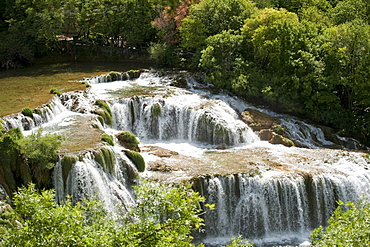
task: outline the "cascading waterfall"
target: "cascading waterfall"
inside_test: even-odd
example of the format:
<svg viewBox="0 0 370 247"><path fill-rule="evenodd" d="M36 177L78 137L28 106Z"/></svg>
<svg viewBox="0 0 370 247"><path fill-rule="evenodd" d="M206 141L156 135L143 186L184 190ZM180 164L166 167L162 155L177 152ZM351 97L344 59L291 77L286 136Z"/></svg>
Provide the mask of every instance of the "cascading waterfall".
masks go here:
<svg viewBox="0 0 370 247"><path fill-rule="evenodd" d="M358 201L363 195L370 196L368 185L370 181L370 173L367 169L363 170L351 175L331 172L316 175L284 174L266 174L253 176L246 174L201 177L196 180L195 188L201 192L207 199L207 203L212 203L216 205L216 210L207 212L205 216L206 228L205 236L212 244L212 239L223 237L227 239L240 234L251 239L261 239L273 236L294 236L298 238L296 244L305 240L312 229L320 225L326 225L327 220L337 206L336 202L340 200L345 201Z"/></svg>
<svg viewBox="0 0 370 247"><path fill-rule="evenodd" d="M207 198L207 203L215 203L216 209L205 214L206 233L199 237L212 245L218 245L218 238L229 238L240 234L254 240L281 237L273 243L283 243L282 238L291 236L303 239L293 240L294 244L307 239L308 233L321 224L325 225L328 218L336 207L336 200L357 201L364 195L370 195L370 161L362 155L353 153L353 160L342 159L345 154L328 150L322 154L318 153L320 147L333 144L326 140L321 129L289 117L261 110L281 120L281 124L288 130L289 138L317 150L292 148L262 144L263 148L258 147L259 139L247 125L240 120L239 114L247 108L257 108L249 105L237 97L226 94L216 94L208 92L206 86L200 84L190 78L188 89L173 87L170 79L149 72L142 74L139 79L127 81L130 77L125 73L116 73L86 80L93 86L89 90L63 94L59 97L54 97L51 103L38 109L31 118L18 114L3 118L7 128L19 127L23 130L28 130L50 121L60 115L77 112L78 118L91 117L96 108L96 99L106 100L112 110L113 122L111 129L96 123L97 119L87 121L90 129L92 123L101 130L114 134L120 131L130 131L136 134L143 143L173 141L185 142L200 151L196 158L206 157L206 163L212 163L196 177L194 188ZM89 151L82 155L67 170L59 160L54 169L54 184L58 201L62 201L70 194L75 202L88 195L97 197L105 203L107 210L114 213L117 204L126 207L133 204L130 182L137 169L118 147L109 151L114 157L113 167L106 167L94 159L94 154ZM244 163L250 163L254 166L262 167L260 172L224 173L234 167L243 169ZM71 123L80 123L65 116L66 123L56 123L66 131ZM215 159L228 162L226 168L209 159L215 153L220 156ZM186 176L186 171L180 167L179 172L166 173L170 176L183 176L189 178L195 175ZM125 92L126 88L144 89L142 93L134 94ZM227 156L223 160L223 155L242 156L234 162ZM212 149L220 146L231 149L221 150ZM252 154L244 161L246 153ZM303 153L312 155L303 158ZM261 245L269 241L261 240Z"/></svg>
<svg viewBox="0 0 370 247"><path fill-rule="evenodd" d="M16 128L18 127L22 130L30 130L45 123L49 122L61 113L67 110L64 106L59 97L53 97L49 103L35 109L32 117L26 116L21 113L13 114L9 116L2 118L4 122L4 126L9 129Z"/></svg>
<svg viewBox="0 0 370 247"><path fill-rule="evenodd" d="M189 142L200 142L215 145L223 144L227 146L231 146L243 143L247 144L260 140L245 123L239 120L235 111L222 101L205 99L194 95L185 94L169 97L145 97L125 98L111 103L114 118L114 128L121 130L129 130L135 133L142 139L172 140L175 139L185 140Z"/></svg>
<svg viewBox="0 0 370 247"><path fill-rule="evenodd" d="M125 155L116 155L114 158L113 169L110 173L98 162L94 159L94 155L90 152L84 155L83 160L78 160L74 163L72 165L65 182L63 178L63 170L62 163L60 160L54 169L54 185L56 192L56 198L58 202L65 200L67 196L71 196L73 202L77 202L84 198L89 197L96 198L103 202L107 211L113 214L117 214L117 210L125 210L134 203L133 198L132 191L129 190L130 186L130 170L137 173L135 166L132 163ZM108 151L116 153L112 148Z"/></svg>

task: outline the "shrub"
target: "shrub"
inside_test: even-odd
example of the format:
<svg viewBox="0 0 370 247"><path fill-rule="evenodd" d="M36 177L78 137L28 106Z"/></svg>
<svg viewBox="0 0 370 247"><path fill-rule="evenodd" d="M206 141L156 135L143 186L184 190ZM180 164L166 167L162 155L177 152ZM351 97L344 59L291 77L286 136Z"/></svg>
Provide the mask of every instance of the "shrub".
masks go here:
<svg viewBox="0 0 370 247"><path fill-rule="evenodd" d="M145 163L144 159L141 155L141 154L135 151L125 151L126 156L131 160L136 167L139 172L144 172L145 170Z"/></svg>
<svg viewBox="0 0 370 247"><path fill-rule="evenodd" d="M140 151L140 149L138 146L139 142L137 139L136 135L128 131L125 131L120 133L116 136L120 144L126 148L135 151Z"/></svg>
<svg viewBox="0 0 370 247"><path fill-rule="evenodd" d="M33 118L33 110L31 108L27 107L22 109L22 113L25 117L26 116Z"/></svg>
<svg viewBox="0 0 370 247"><path fill-rule="evenodd" d="M365 200L358 203L348 202L345 204L341 200L338 207L328 221L328 225L325 229L321 226L313 231L312 235L310 236L313 246L365 246L370 240L370 203Z"/></svg>
<svg viewBox="0 0 370 247"><path fill-rule="evenodd" d="M102 141L103 141L107 143L112 146L114 146L114 144L113 140L111 136L107 134L103 134L102 139L101 137Z"/></svg>

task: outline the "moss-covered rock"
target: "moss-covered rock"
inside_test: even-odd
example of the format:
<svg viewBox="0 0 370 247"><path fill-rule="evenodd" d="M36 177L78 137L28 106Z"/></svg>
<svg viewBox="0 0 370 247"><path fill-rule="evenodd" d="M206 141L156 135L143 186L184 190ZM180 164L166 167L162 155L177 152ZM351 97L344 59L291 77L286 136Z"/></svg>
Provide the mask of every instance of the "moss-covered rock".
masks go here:
<svg viewBox="0 0 370 247"><path fill-rule="evenodd" d="M68 155L64 156L63 157L61 161L62 171L62 175L64 184L65 184L71 169L73 164L77 162L77 158L72 156L66 156Z"/></svg>
<svg viewBox="0 0 370 247"><path fill-rule="evenodd" d="M144 172L145 170L145 161L141 154L135 151L130 151L126 150L125 153L127 157L131 160L136 167L139 172Z"/></svg>
<svg viewBox="0 0 370 247"><path fill-rule="evenodd" d="M27 107L26 107L22 109L22 113L25 117L26 116L33 118L33 110L31 108Z"/></svg>
<svg viewBox="0 0 370 247"><path fill-rule="evenodd" d="M139 142L137 139L136 135L128 131L124 131L116 135L117 138L121 146L122 145L124 147L133 151L140 152L139 143Z"/></svg>
<svg viewBox="0 0 370 247"><path fill-rule="evenodd" d="M114 144L113 140L111 136L107 134L103 134L102 138L102 142L103 141L112 146L114 146Z"/></svg>
<svg viewBox="0 0 370 247"><path fill-rule="evenodd" d="M112 123L112 114L111 110L109 106L106 102L100 100L96 100L95 105L99 106L99 109L96 110L95 113L102 117L105 123L109 125L113 124ZM101 121L101 119L98 120Z"/></svg>
<svg viewBox="0 0 370 247"><path fill-rule="evenodd" d="M101 165L101 166L105 172L112 174L114 170L115 161L113 152L110 150L106 148L102 148L99 150L94 152L94 160Z"/></svg>

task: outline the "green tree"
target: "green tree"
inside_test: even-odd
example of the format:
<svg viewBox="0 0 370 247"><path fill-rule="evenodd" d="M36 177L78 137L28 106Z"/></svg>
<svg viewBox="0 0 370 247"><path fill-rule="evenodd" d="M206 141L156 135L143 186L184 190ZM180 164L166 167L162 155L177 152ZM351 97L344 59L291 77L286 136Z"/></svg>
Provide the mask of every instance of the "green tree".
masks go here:
<svg viewBox="0 0 370 247"><path fill-rule="evenodd" d="M195 62L197 65L200 58L200 51L205 48L207 37L215 35L223 31L232 30L238 31L242 27L244 20L257 10L254 2L247 0L224 0L220 1L204 0L198 4L191 7L190 14L187 18L184 19L180 30L181 46L192 52L195 52Z"/></svg>
<svg viewBox="0 0 370 247"><path fill-rule="evenodd" d="M2 204L0 208L0 240L0 246L133 246L192 246L190 233L201 228L203 221L199 216L202 210L199 204L205 199L192 190L189 185L169 185L144 183L136 187L137 203L125 215L113 218L104 210L100 202L91 199L73 204L69 199L59 205L54 200L54 190L46 190L38 193L33 183L27 188L23 187L15 195L13 200L14 210L9 209Z"/></svg>
<svg viewBox="0 0 370 247"><path fill-rule="evenodd" d="M245 68L244 59L242 55L241 51L243 40L243 36L235 34L231 30L227 31L224 31L219 34L214 35L207 38L206 41L207 47L201 52L202 54L200 61L200 66L207 74L207 80L217 86L231 90L233 86L235 79L244 71L239 68Z"/></svg>
<svg viewBox="0 0 370 247"><path fill-rule="evenodd" d="M321 226L313 231L311 235L312 245L315 246L368 246L370 243L370 202L362 201L358 203L349 202L345 204L340 200L338 207L328 221L328 226L325 228Z"/></svg>

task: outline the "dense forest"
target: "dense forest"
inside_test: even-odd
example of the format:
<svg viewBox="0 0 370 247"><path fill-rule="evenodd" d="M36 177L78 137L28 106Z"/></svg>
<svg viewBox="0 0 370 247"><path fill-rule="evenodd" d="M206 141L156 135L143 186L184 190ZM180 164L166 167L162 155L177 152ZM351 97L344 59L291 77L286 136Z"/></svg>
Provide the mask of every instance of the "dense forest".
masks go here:
<svg viewBox="0 0 370 247"><path fill-rule="evenodd" d="M5 0L0 3L0 63L3 68L13 68L30 65L37 59L44 56L57 53L74 57L81 54L119 56L139 51L147 51L151 58L162 66L180 67L197 72L205 72L206 80L221 88L229 90L255 102L266 104L287 112L308 118L318 123L329 126L345 134L353 136L369 146L370 118L370 74L369 70L370 58L370 2L366 0L253 0L167 0L163 1L155 0Z"/></svg>

